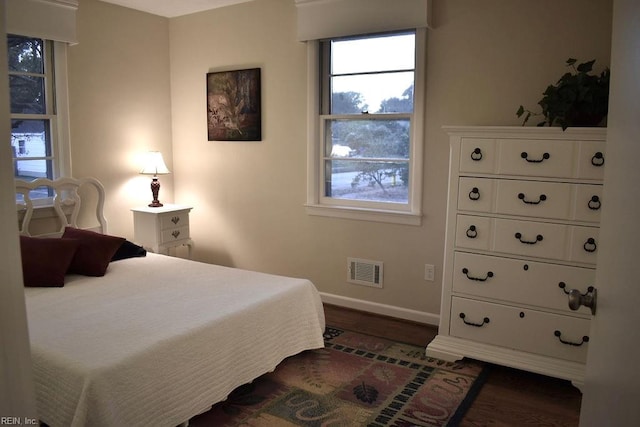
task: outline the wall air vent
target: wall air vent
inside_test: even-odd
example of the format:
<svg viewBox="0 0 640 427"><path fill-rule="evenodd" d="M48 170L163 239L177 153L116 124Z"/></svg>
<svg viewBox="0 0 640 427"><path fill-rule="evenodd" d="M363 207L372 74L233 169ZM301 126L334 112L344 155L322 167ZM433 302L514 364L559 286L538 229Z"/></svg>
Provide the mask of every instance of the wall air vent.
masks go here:
<svg viewBox="0 0 640 427"><path fill-rule="evenodd" d="M374 261L352 258L348 258L347 263L348 275L347 282L362 285L380 288L383 288L383 263L379 261Z"/></svg>

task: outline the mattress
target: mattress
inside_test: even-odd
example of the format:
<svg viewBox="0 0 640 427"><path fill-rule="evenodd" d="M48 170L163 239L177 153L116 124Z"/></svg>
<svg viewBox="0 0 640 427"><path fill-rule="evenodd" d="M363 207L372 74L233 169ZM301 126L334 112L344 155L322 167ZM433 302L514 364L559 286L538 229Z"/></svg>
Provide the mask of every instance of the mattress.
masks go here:
<svg viewBox="0 0 640 427"><path fill-rule="evenodd" d="M132 258L111 263L105 277L67 276L64 288L25 288L38 413L41 420L51 426L175 426L208 409L212 404L222 400L235 388L273 370L283 359L305 350L323 347L324 313L318 292L309 280L272 275L196 262L149 253L146 258Z"/></svg>

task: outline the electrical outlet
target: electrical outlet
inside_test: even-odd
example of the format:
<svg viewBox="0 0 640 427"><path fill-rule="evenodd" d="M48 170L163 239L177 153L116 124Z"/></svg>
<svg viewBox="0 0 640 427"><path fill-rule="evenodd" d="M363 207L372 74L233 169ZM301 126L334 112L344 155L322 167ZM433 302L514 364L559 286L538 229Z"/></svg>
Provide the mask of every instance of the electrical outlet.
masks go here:
<svg viewBox="0 0 640 427"><path fill-rule="evenodd" d="M425 276L424 276L426 281L434 281L435 279L435 265L425 264Z"/></svg>

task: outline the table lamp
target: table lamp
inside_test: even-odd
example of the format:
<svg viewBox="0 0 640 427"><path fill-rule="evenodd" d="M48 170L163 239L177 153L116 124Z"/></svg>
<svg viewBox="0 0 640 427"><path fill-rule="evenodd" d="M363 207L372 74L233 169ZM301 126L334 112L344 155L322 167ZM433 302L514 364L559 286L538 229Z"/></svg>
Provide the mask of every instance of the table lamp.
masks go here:
<svg viewBox="0 0 640 427"><path fill-rule="evenodd" d="M170 172L164 162L161 152L157 151L150 151L146 157L145 165L139 173L144 174L153 175L151 185L151 189L153 197L153 201L147 206L152 207L161 207L164 205L158 200L158 196L160 188L160 184L156 175L169 174Z"/></svg>

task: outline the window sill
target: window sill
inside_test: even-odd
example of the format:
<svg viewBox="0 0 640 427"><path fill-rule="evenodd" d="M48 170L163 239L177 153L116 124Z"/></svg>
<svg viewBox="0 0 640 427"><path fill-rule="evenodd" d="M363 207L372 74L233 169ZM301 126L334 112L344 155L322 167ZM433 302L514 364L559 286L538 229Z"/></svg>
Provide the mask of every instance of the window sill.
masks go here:
<svg viewBox="0 0 640 427"><path fill-rule="evenodd" d="M413 213L393 211L383 210L361 209L357 208L331 206L311 204L306 204L307 215L360 220L378 222L417 226L420 226L422 221L422 215Z"/></svg>

